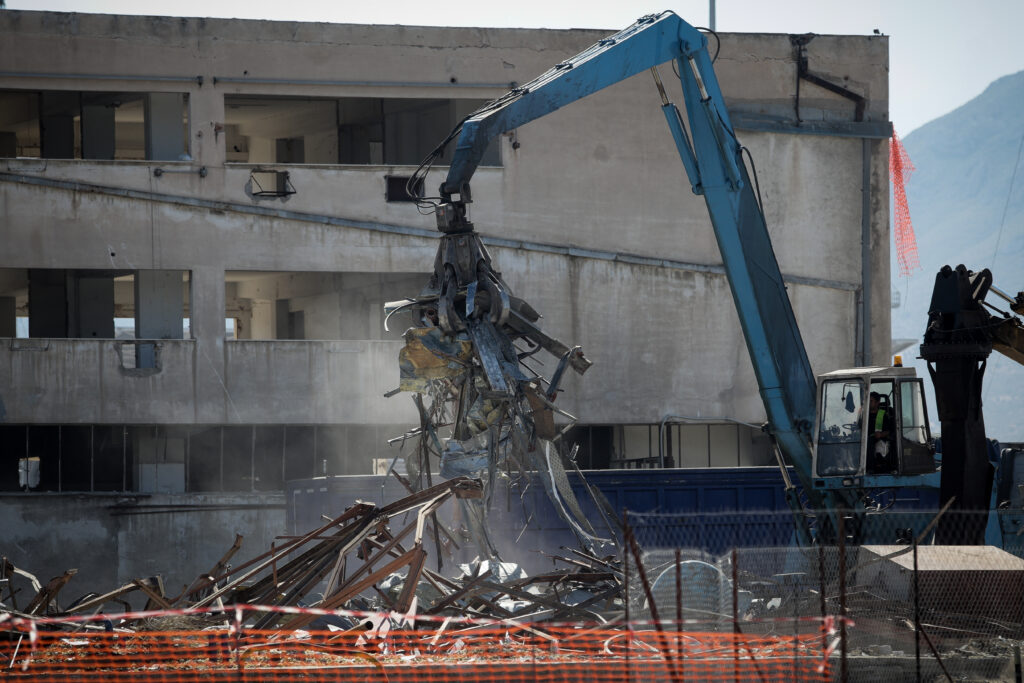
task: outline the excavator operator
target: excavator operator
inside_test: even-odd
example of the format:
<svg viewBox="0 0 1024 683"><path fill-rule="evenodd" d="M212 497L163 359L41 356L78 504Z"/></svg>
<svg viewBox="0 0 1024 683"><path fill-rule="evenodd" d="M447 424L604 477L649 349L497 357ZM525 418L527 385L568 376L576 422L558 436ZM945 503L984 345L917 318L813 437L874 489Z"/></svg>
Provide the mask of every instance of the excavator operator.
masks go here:
<svg viewBox="0 0 1024 683"><path fill-rule="evenodd" d="M871 392L869 403L869 434L868 449L869 471L874 474L891 473L896 469L894 454L891 447L890 439L892 432L892 417L887 409L881 406L881 395L877 392Z"/></svg>

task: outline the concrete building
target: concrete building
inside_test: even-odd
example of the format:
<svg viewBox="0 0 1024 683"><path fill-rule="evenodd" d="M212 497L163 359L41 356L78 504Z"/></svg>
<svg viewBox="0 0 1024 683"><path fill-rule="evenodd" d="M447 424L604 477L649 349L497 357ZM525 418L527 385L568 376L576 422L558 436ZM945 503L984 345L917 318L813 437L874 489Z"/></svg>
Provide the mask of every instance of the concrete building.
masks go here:
<svg viewBox="0 0 1024 683"><path fill-rule="evenodd" d="M383 303L419 293L432 266L436 241L432 217L420 215L404 193L405 178L464 114L602 38L608 32L348 25L3 11L0 18L0 486L0 511L12 561L41 566L102 542L117 554L119 578L132 578L176 553L152 553L153 538L188 539L197 560L180 568L182 583L217 558L240 530L258 548L279 532L285 479L375 472L398 452L386 442L417 421L409 396L382 397L397 385L401 328L384 331ZM703 200L692 195L664 124L654 83L645 73L497 139L474 179L473 217L507 283L543 314L546 332L583 348L596 365L584 378L570 377L559 405L579 418L580 463L594 468L651 464L663 451L678 467L769 464L767 446L755 427L765 418ZM768 223L815 371L888 361L889 343L887 37L816 36L806 43L785 35L722 34L716 69L739 132L755 163ZM797 52L803 42L809 71L853 93L854 100L798 78ZM111 573L109 557L88 569L97 576ZM25 493L18 467L39 480ZM438 167L427 181L433 191L446 169Z"/></svg>

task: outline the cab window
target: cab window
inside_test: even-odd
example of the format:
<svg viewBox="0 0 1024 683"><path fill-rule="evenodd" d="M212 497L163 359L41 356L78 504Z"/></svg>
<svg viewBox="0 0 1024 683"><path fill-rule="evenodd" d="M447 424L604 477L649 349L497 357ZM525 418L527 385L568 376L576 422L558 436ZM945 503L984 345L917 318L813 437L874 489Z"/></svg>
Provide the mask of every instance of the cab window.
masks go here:
<svg viewBox="0 0 1024 683"><path fill-rule="evenodd" d="M837 476L857 474L860 469L861 459L861 424L864 400L864 388L861 382L854 380L834 380L824 384L822 392L821 413L819 420L818 446L816 456L816 472L818 476Z"/></svg>
<svg viewBox="0 0 1024 683"><path fill-rule="evenodd" d="M900 438L902 449L902 463L901 472L905 474L932 472L935 468L934 458L931 446L931 437L928 422L922 380L916 378L900 381L900 402L899 406Z"/></svg>

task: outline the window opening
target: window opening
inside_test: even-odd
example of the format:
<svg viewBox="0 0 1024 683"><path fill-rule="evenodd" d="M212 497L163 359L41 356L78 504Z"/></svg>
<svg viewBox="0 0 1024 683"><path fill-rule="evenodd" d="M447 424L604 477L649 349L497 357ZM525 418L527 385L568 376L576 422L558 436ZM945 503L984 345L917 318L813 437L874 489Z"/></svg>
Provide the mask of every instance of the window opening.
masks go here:
<svg viewBox="0 0 1024 683"><path fill-rule="evenodd" d="M157 345L142 340L183 339L189 337L188 300L189 271L140 270L124 271L89 269L0 269L0 337L75 339L115 339L124 342L118 346L122 368L129 369L156 367Z"/></svg>
<svg viewBox="0 0 1024 683"><path fill-rule="evenodd" d="M391 319L388 330L384 329L384 303L405 299L409 291L421 289L429 277L426 273L315 272L228 271L225 275L225 317L237 340L362 340L371 341L400 340L409 322L408 315L398 314Z"/></svg>
<svg viewBox="0 0 1024 683"><path fill-rule="evenodd" d="M189 160L189 102L187 93L0 90L0 157L112 160Z"/></svg>
<svg viewBox="0 0 1024 683"><path fill-rule="evenodd" d="M248 95L225 95L225 139L228 161L255 164L291 163L300 164L417 165L456 124L486 101L475 99L407 98L309 98ZM501 166L499 143L492 142L482 159L481 166Z"/></svg>

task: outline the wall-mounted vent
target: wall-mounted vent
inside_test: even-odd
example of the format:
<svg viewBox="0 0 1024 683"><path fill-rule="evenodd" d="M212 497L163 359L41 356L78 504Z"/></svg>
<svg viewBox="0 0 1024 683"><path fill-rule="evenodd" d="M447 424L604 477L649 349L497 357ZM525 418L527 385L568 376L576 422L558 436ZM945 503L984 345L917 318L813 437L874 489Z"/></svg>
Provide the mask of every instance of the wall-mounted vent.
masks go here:
<svg viewBox="0 0 1024 683"><path fill-rule="evenodd" d="M408 193L408 182L411 176L401 175L385 175L386 188L385 197L387 202L414 202L416 198ZM416 182L414 190L417 196L422 196L424 187L422 177Z"/></svg>

